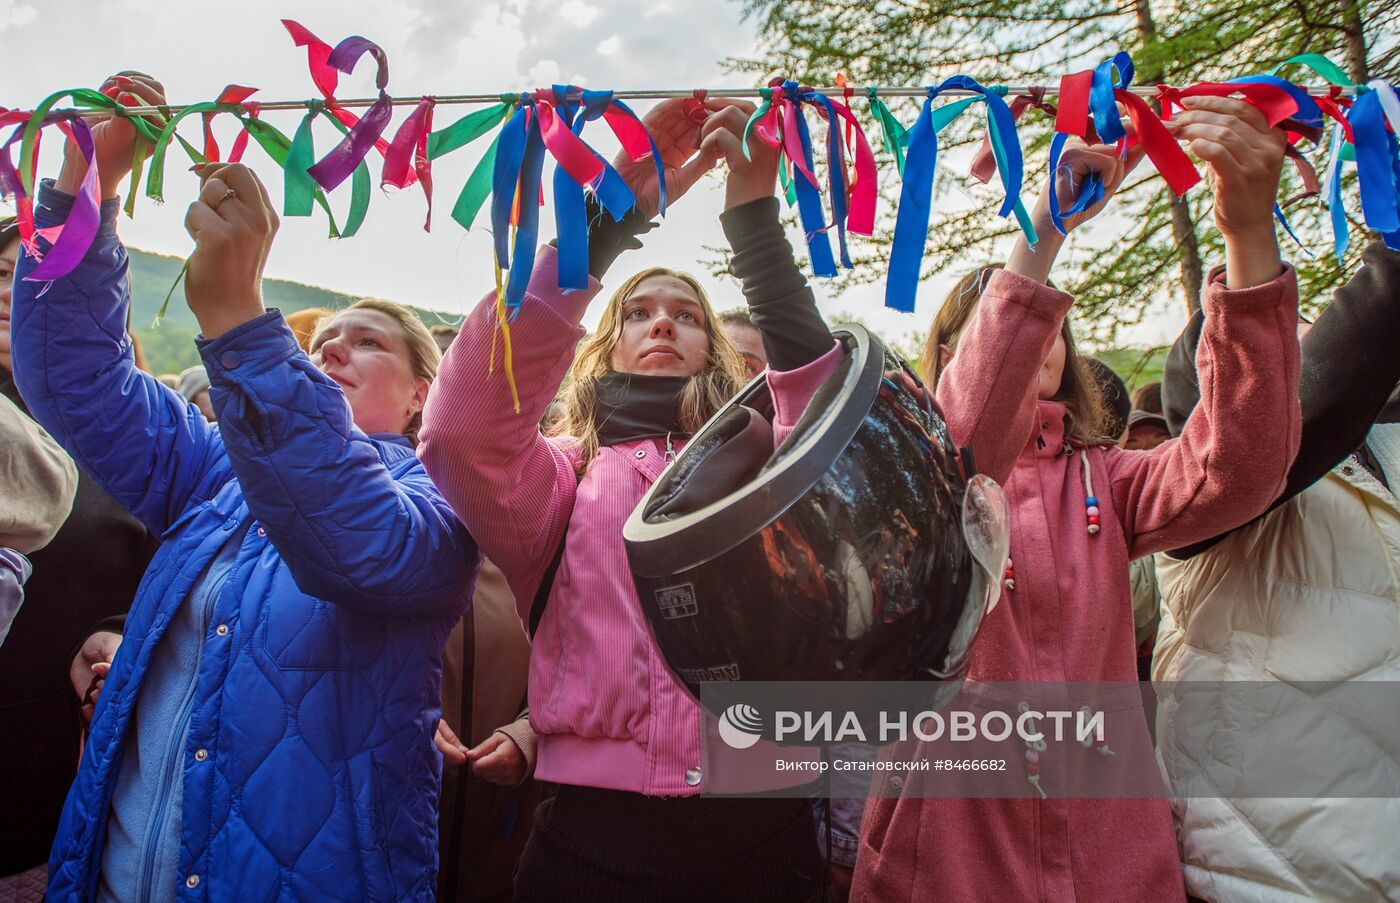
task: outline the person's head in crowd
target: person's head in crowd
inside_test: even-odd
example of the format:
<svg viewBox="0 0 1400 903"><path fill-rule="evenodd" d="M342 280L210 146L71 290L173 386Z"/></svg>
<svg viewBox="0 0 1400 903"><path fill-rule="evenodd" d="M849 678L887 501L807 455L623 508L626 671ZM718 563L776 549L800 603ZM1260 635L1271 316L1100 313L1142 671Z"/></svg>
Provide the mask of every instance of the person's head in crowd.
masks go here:
<svg viewBox="0 0 1400 903"><path fill-rule="evenodd" d="M1038 399L1060 402L1066 407L1066 434L1082 439L1094 439L1104 435L1103 425L1107 418L1102 392L1086 359L1077 350L1067 317L1040 371ZM954 285L935 318L926 341L920 365L920 375L928 386L936 389L938 379L956 353L959 338L968 324L992 273L1003 265L994 263L969 272Z"/></svg>
<svg viewBox="0 0 1400 903"><path fill-rule="evenodd" d="M431 382L436 376L442 353L428 329L409 308L379 299L364 299L322 321L311 341L310 356L313 363L340 386L350 405L356 426L368 434L402 434L416 443L422 420L422 411Z"/></svg>
<svg viewBox="0 0 1400 903"><path fill-rule="evenodd" d="M166 373L157 376L157 381L174 391L179 392L180 386L180 377L178 374Z"/></svg>
<svg viewBox="0 0 1400 903"><path fill-rule="evenodd" d="M1087 358L1085 361L1099 386L1104 403L1104 417L1101 436L1118 441L1124 435L1131 410L1131 404L1126 384L1107 364L1096 358Z"/></svg>
<svg viewBox="0 0 1400 903"><path fill-rule="evenodd" d="M177 390L187 402L194 404L209 422L215 422L216 418L210 397L211 383L203 364L190 367L181 372L177 378Z"/></svg>
<svg viewBox="0 0 1400 903"><path fill-rule="evenodd" d="M1127 420L1127 427L1120 444L1125 450L1149 450L1172 438L1165 417L1160 414L1145 410L1133 410Z"/></svg>
<svg viewBox="0 0 1400 903"><path fill-rule="evenodd" d="M18 226L15 217L2 217L0 221L0 376L8 374L11 369L10 332L10 316L13 281L21 245Z"/></svg>
<svg viewBox="0 0 1400 903"><path fill-rule="evenodd" d="M453 341L459 332L459 328L445 323L438 323L430 327L430 332L438 346L441 353L445 354Z"/></svg>
<svg viewBox="0 0 1400 903"><path fill-rule="evenodd" d="M293 332L297 342L303 351L310 352L311 340L321 322L332 315L332 311L325 308L315 307L292 312L284 315L284 319Z"/></svg>
<svg viewBox="0 0 1400 903"><path fill-rule="evenodd" d="M1163 414L1161 391L1161 381L1151 381L1140 386L1132 393L1131 406L1134 411L1145 411L1159 415Z"/></svg>
<svg viewBox="0 0 1400 903"><path fill-rule="evenodd" d="M643 377L684 377L679 406L681 425L693 433L743 386L748 376L742 358L721 327L703 288L693 276L661 266L643 270L622 283L609 301L598 328L577 351L568 383L561 396L563 411L550 434L573 436L581 443L584 462L590 462L600 448L595 416L600 380L611 372Z"/></svg>
<svg viewBox="0 0 1400 903"><path fill-rule="evenodd" d="M740 308L719 313L719 322L725 334L742 356L750 376L756 376L767 368L767 358L761 334L746 309Z"/></svg>

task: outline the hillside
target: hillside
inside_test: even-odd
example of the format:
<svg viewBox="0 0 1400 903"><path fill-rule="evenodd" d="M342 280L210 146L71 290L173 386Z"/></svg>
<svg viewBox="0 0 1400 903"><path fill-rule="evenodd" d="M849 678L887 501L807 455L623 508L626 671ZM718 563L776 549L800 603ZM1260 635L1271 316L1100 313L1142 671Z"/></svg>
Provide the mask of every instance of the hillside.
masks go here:
<svg viewBox="0 0 1400 903"><path fill-rule="evenodd" d="M184 302L182 289L178 287L171 299L165 319L157 326L153 326L154 318L177 276L183 263L182 258L129 249L132 302L131 324L153 373L177 373L200 362L193 340L199 329L195 318ZM267 279L263 283L264 303L288 313L312 307L340 308L349 304L352 298L339 292L285 280ZM443 314L441 318L433 311L417 310L418 315L428 324L456 320L452 315Z"/></svg>

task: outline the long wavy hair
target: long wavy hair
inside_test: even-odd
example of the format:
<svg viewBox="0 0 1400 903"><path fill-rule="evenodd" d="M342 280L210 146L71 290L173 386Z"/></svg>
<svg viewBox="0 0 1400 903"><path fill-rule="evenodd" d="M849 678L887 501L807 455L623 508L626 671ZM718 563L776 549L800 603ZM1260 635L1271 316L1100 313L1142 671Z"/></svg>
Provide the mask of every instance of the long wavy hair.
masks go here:
<svg viewBox="0 0 1400 903"><path fill-rule="evenodd" d="M598 328L577 351L567 384L559 398L561 409L545 428L546 435L573 437L580 445L579 472L583 472L599 453L599 439L595 419L597 407L597 380L613 368L613 355L623 333L625 303L644 280L657 276L671 277L687 285L694 293L703 311L703 326L709 345L705 362L700 372L690 378L681 396L680 423L688 431L694 433L748 382L742 357L725 336L702 285L690 274L663 267L651 267L638 272L619 286L610 299Z"/></svg>
<svg viewBox="0 0 1400 903"><path fill-rule="evenodd" d="M1065 405L1066 411L1066 435L1086 442L1101 438L1107 419L1103 393L1083 357L1077 349L1067 317L1060 328L1066 351L1064 368L1059 389L1052 399ZM956 350L958 339L968 324L992 273L1003 265L992 264L970 271L953 287L935 318L926 341L920 365L920 373L926 384L935 388L944 368L940 346Z"/></svg>

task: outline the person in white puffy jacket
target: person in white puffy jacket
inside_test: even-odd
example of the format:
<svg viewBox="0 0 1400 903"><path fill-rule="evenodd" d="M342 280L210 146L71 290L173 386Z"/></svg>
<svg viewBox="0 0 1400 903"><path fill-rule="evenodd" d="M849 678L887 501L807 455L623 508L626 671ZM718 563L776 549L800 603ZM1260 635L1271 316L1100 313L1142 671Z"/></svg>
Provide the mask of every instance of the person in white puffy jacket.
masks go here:
<svg viewBox="0 0 1400 903"><path fill-rule="evenodd" d="M1152 673L1158 685L1158 755L1173 801L1187 888L1193 899L1225 902L1400 900L1400 729L1395 696L1384 687L1358 688L1346 699L1380 708L1298 704L1271 718L1240 709L1201 719L1179 688L1214 685L1225 688L1215 701L1226 698L1230 680L1304 693L1357 681L1400 681L1400 353L1400 254L1375 244L1365 252L1365 264L1302 338L1302 445L1283 494L1261 518L1195 547L1156 556L1163 603ZM1246 773L1267 760L1300 763L1314 754L1346 782L1362 777L1393 792L1369 798L1288 798L1201 793L1219 774ZM1199 314L1172 349L1164 377L1163 396L1169 425L1177 432L1196 401L1194 358Z"/></svg>

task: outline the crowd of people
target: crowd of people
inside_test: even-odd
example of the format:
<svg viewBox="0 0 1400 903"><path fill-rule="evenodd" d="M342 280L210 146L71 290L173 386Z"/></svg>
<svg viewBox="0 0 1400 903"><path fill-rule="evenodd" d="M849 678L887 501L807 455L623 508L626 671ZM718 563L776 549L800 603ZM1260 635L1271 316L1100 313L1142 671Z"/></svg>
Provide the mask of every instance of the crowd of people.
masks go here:
<svg viewBox="0 0 1400 903"><path fill-rule="evenodd" d="M622 525L693 434L753 378L767 380L775 447L794 429L847 352L821 315L780 220L775 149L741 142L751 103L713 98L661 102L646 115L674 204L710 169L725 170L724 232L745 308L720 314L682 261L633 273L596 301L620 261L653 231L661 187L653 160L615 162L638 205L617 221L590 204L588 289L560 290L555 248L542 247L512 330L514 383L500 376L497 300L490 292L456 331L385 300L286 315L264 308L259 283L279 220L261 180L242 164L205 164L185 224L194 242L184 292L199 325L200 366L159 378L144 371L129 333L127 259L117 228L120 186L132 168L138 137L120 117L93 123L102 223L85 259L69 276L40 285L12 220L0 227L0 847L0 900L317 900L1228 901L1400 899L1400 745L1375 731L1374 759L1338 767L1382 769L1397 792L1379 799L935 798L917 778L878 773L869 797L706 795L699 707L657 649L630 573ZM1209 171L1225 254L1170 354L1162 381L1135 391L1078 349L1068 320L1074 299L1050 283L1064 237L1049 221L1052 191L1068 209L1077 184L1096 175L1104 198L1064 220L1070 232L1102 213L1141 157L1141 148L1072 145L1031 214L1041 241L1018 240L1005 263L968 271L936 313L911 390L934 400L956 444L1006 490L1011 532L1000 603L985 619L965 665L968 681L1395 680L1400 673L1400 254L1376 245L1314 324L1299 328L1297 278L1275 242L1273 214L1287 141L1252 105L1233 98L1195 97L1166 126ZM74 147L35 199L35 226L61 227L71 212L87 163ZM1156 748L1169 774L1176 746L1139 704L1113 726ZM166 101L158 80L130 71L108 79L103 93L158 106ZM1221 717L1221 757L1242 732L1270 732ZM1026 752L1025 780L1038 787L1042 753ZM601 323L585 337L584 314L601 303Z"/></svg>

